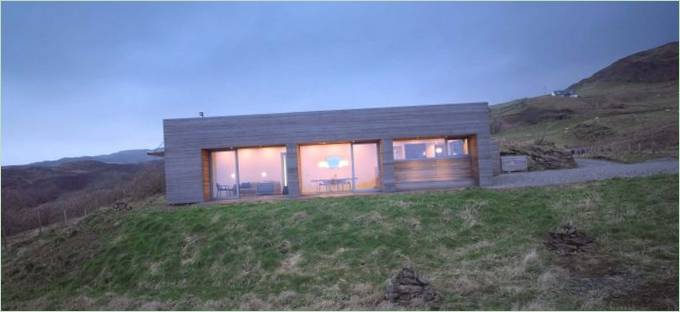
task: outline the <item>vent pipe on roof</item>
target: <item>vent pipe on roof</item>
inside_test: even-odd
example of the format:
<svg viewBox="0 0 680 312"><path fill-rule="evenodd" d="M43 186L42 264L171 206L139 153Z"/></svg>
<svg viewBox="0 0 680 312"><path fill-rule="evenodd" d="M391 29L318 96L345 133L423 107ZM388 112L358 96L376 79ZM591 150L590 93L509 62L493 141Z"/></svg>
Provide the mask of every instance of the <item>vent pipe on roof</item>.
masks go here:
<svg viewBox="0 0 680 312"><path fill-rule="evenodd" d="M202 117L200 118L204 117L204 112L199 112L199 117Z"/></svg>

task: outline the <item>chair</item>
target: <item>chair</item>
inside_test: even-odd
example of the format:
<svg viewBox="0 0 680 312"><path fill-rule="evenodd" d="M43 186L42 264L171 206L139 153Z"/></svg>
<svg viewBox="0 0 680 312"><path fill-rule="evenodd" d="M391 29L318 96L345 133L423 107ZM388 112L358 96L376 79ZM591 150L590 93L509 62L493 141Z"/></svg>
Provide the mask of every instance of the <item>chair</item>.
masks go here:
<svg viewBox="0 0 680 312"><path fill-rule="evenodd" d="M231 188L230 188L226 185L221 185L223 184L216 183L217 194L217 198L218 200L220 196L219 196L221 192L225 192L225 198L229 198L231 193L235 190Z"/></svg>
<svg viewBox="0 0 680 312"><path fill-rule="evenodd" d="M317 192L319 192L320 193L322 188L323 188L327 191L329 191L329 187L330 187L329 181L325 180L319 180L318 183L317 188Z"/></svg>

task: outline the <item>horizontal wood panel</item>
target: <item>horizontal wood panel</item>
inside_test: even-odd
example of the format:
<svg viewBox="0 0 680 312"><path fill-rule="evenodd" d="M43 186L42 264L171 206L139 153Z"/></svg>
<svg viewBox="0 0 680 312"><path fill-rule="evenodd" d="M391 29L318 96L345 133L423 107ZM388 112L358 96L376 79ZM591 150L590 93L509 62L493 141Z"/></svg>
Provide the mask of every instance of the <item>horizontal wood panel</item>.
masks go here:
<svg viewBox="0 0 680 312"><path fill-rule="evenodd" d="M474 179L469 178L467 179L462 179L454 181L438 181L416 182L409 182L397 183L395 186L398 191L420 190L431 189L437 189L458 188L474 186Z"/></svg>
<svg viewBox="0 0 680 312"><path fill-rule="evenodd" d="M452 181L472 178L470 158L464 158L438 159L411 160L405 161L395 161L394 164L395 183L416 182Z"/></svg>

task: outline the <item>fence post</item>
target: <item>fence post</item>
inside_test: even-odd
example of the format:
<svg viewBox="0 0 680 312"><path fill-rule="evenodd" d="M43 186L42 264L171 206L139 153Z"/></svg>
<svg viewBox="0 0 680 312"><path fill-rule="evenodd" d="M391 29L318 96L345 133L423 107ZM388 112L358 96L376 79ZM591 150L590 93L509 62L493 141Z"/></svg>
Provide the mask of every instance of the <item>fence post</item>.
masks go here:
<svg viewBox="0 0 680 312"><path fill-rule="evenodd" d="M65 205L63 208L64 223L66 226L67 222L67 213Z"/></svg>

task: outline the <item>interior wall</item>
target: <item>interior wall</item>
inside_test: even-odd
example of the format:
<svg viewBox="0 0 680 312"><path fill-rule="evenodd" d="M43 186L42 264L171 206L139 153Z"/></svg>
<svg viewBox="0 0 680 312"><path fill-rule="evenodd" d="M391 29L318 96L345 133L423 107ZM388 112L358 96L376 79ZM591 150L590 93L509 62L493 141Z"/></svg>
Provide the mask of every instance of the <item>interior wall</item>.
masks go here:
<svg viewBox="0 0 680 312"><path fill-rule="evenodd" d="M364 144L354 144L353 148L354 156L355 168L354 168L356 180L355 181L357 190L373 190L378 188L380 183L379 182L380 176L378 160L378 149L376 143L366 143Z"/></svg>
<svg viewBox="0 0 680 312"><path fill-rule="evenodd" d="M282 160L281 155L286 152L286 147L262 147L260 148L246 148L238 149L239 179L241 184L250 182L253 183L269 181L279 182L279 186L283 184L282 169Z"/></svg>

